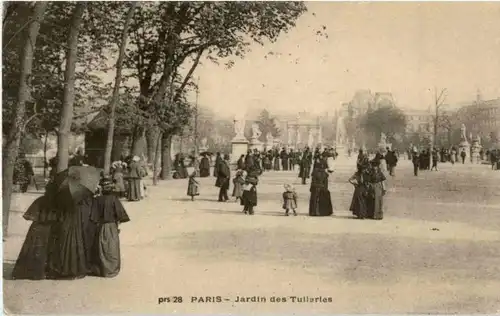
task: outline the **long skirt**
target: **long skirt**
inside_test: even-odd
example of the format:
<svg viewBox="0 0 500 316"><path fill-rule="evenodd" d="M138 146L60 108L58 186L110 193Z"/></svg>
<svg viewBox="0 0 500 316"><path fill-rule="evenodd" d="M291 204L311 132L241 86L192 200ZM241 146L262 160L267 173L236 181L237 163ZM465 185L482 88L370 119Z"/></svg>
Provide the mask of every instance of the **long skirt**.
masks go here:
<svg viewBox="0 0 500 316"><path fill-rule="evenodd" d="M284 159L281 159L282 163L282 167L284 171L288 171L289 169L288 162L288 158Z"/></svg>
<svg viewBox="0 0 500 316"><path fill-rule="evenodd" d="M349 210L357 217L362 219L367 217L368 209L367 210L366 197L366 188L362 186L357 186L354 191L351 203Z"/></svg>
<svg viewBox="0 0 500 316"><path fill-rule="evenodd" d="M330 194L329 190L325 189L314 189L311 193L309 205L309 216L329 216L333 214L333 208Z"/></svg>
<svg viewBox="0 0 500 316"><path fill-rule="evenodd" d="M200 167L200 177L208 177L210 174L210 167L206 168L208 167Z"/></svg>
<svg viewBox="0 0 500 316"><path fill-rule="evenodd" d="M187 195L192 197L193 196L198 196L199 194L199 187L198 185L193 183L190 183L188 184Z"/></svg>
<svg viewBox="0 0 500 316"><path fill-rule="evenodd" d="M118 225L115 223L105 223L101 224L96 237L96 241L93 246L92 250L91 269L93 275L103 277L115 277L120 271L121 266L119 234Z"/></svg>
<svg viewBox="0 0 500 316"><path fill-rule="evenodd" d="M138 178L130 178L129 180L128 193L128 200L131 201L139 201L141 196L140 181L140 179Z"/></svg>
<svg viewBox="0 0 500 316"><path fill-rule="evenodd" d="M279 171L280 169L280 159L278 158L274 158L274 169L275 171Z"/></svg>
<svg viewBox="0 0 500 316"><path fill-rule="evenodd" d="M71 279L84 277L88 271L88 265L85 244L85 233L83 229L81 214L77 212L72 212L61 222L53 224L52 233L53 238L49 241L48 272L48 277L58 279Z"/></svg>
<svg viewBox="0 0 500 316"><path fill-rule="evenodd" d="M23 279L40 280L46 278L46 268L48 252L48 247L51 234L52 223L45 223L33 222L30 227L12 272L12 279Z"/></svg>
<svg viewBox="0 0 500 316"><path fill-rule="evenodd" d="M372 192L371 196L367 198L367 202L368 212L367 217L373 219L379 220L383 219L383 193L382 195L383 190L382 183L378 183L372 184Z"/></svg>

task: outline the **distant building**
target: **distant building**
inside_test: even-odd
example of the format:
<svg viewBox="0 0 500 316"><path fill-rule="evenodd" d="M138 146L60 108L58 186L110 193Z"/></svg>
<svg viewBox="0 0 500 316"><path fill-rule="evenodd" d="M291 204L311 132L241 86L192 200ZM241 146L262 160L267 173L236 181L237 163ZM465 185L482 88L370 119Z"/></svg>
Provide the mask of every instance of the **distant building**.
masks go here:
<svg viewBox="0 0 500 316"><path fill-rule="evenodd" d="M430 109L425 110L419 109L405 109L404 112L406 116L407 123L406 130L407 133L414 133L431 132L433 128L433 120L434 116Z"/></svg>
<svg viewBox="0 0 500 316"><path fill-rule="evenodd" d="M470 131L474 136L479 135L482 137L488 137L493 132L500 130L500 98L488 100L483 100L479 91L476 100L467 104L462 106L458 111L458 115L459 121L466 125L468 132Z"/></svg>

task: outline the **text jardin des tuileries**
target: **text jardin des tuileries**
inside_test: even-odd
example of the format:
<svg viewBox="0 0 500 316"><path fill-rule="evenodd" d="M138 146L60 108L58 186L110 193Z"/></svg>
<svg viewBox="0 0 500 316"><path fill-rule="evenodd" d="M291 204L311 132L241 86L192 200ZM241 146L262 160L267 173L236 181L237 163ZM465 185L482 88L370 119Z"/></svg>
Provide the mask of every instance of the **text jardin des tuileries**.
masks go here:
<svg viewBox="0 0 500 316"><path fill-rule="evenodd" d="M171 297L158 297L158 304L169 303L240 303L311 303L332 303L333 301L332 297L324 296L249 296L236 296L232 297L216 296L190 296L187 300L180 296L175 296Z"/></svg>

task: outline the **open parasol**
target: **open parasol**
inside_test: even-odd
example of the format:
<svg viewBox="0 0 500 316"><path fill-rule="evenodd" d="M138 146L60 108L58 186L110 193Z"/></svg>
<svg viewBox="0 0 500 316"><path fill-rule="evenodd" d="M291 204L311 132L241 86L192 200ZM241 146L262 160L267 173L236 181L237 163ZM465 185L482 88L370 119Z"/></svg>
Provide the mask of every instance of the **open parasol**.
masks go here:
<svg viewBox="0 0 500 316"><path fill-rule="evenodd" d="M100 179L100 173L98 169L90 166L72 166L67 169L57 174L54 180L54 189L56 196L66 199L70 199L75 202L78 202L94 193Z"/></svg>

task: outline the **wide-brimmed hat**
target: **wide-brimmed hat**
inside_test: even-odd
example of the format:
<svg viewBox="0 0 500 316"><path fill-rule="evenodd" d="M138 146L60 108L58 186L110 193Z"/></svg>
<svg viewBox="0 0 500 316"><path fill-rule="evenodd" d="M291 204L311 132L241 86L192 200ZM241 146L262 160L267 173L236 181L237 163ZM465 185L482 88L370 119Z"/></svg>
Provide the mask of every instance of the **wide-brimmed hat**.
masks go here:
<svg viewBox="0 0 500 316"><path fill-rule="evenodd" d="M133 156L132 160L136 162L140 161L140 157L138 156Z"/></svg>
<svg viewBox="0 0 500 316"><path fill-rule="evenodd" d="M293 191L294 189L293 185L288 183L284 184L284 189L289 192Z"/></svg>

